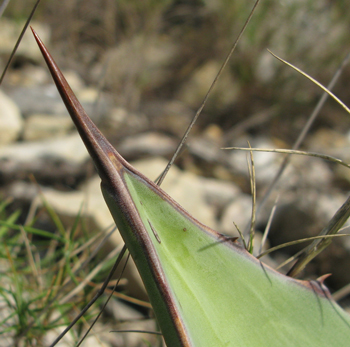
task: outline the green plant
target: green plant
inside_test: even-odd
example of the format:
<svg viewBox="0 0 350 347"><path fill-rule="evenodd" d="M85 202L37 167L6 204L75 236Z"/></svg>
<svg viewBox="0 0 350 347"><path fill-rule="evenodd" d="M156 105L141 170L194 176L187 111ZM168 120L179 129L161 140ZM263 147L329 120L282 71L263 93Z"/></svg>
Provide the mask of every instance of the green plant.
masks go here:
<svg viewBox="0 0 350 347"><path fill-rule="evenodd" d="M168 346L270 346L277 343L286 346L308 345L327 346L331 345L346 346L350 338L350 317L332 299L327 289L323 285L323 280L306 282L296 280L278 273L258 261L248 252L234 241L228 239L203 225L192 217L158 187L128 164L113 148L88 117L40 39L35 36L63 100L94 162L102 181L101 185L103 194L116 223L143 279L164 337Z"/></svg>
<svg viewBox="0 0 350 347"><path fill-rule="evenodd" d="M23 226L18 223L19 209L7 216L6 208L10 206L10 201L4 200L0 205L0 250L1 272L0 301L1 309L0 334L3 341L13 341L14 345L36 346L45 344L43 339L47 332L54 330L62 325L67 325L75 314L76 310L90 300L94 289L90 286L86 286L84 291L75 293L74 289L82 283L82 279L91 278L90 270L96 262L92 260L96 252L95 242L101 239L104 233L100 233L91 239L84 231L79 215L69 231L64 228L59 218L50 206L43 201L44 206L36 213L32 213ZM57 232L49 232L35 227L35 223L39 215L46 214ZM112 260L110 258L98 264L94 276L109 267ZM75 298L74 303L69 299L73 294ZM116 249L115 255L120 251ZM86 264L90 265L86 269Z"/></svg>
<svg viewBox="0 0 350 347"><path fill-rule="evenodd" d="M308 284L283 277L258 263L232 240L227 239L205 227L190 217L174 202L150 182L139 174L119 157L105 140L100 139L117 160L111 159L117 170L105 170L104 165L110 166L110 158L106 158L106 151L95 153L97 146L101 144L90 138L95 143L90 148L96 161L96 166L103 166L100 170L103 179L106 198L133 255L136 259L140 254L139 267L149 290L163 331L169 346L185 344L184 340L191 340L193 344L223 345L222 339L231 344L237 336L244 345L263 344L272 345L278 337L269 331L271 340L263 338L264 342L258 340L257 332L262 317L270 317L270 323L275 322L276 306L287 308L284 312L291 313L290 318L287 313L285 318L293 335L285 344L298 345L301 340L293 340L295 331L301 332L298 337L306 344L328 345L335 342L339 345L347 342L349 318L338 307L335 303L327 299L329 294L321 283L316 282ZM254 305L255 290L238 311L246 313L251 319L248 323L256 322L253 329L249 326L245 332L245 326L238 328L244 320L230 321L229 331L225 324L216 324L210 313L210 319L204 319L208 312L220 310L221 315L228 307L227 302L238 301L236 297L241 297L242 288L236 293L230 290L236 287L238 277L251 292L256 284L251 282L270 280L266 287L260 288L259 292L271 297L272 306L271 316L266 311L259 316L249 314L257 307L269 302L266 298ZM166 275L168 291L177 294L169 300L162 300L162 292L157 289L157 282L150 280L155 272L154 268L144 265L149 259L149 252L143 253L139 243L134 240L135 230L148 232L144 239L152 239L151 248L158 249L160 261L159 265ZM13 268L15 288L7 294L15 295L19 303L18 307L30 307L22 304L21 299L23 295L21 285L22 277ZM209 269L218 276L217 282L199 279L200 287L189 285L197 275L202 273L202 268ZM318 302L315 306L308 309L301 307L295 320L296 311L288 312L288 308L300 304L300 298L293 300L293 295L299 296L301 292L306 294L305 301L309 303ZM184 338L179 332L182 328L174 323L173 315L169 315L169 302L178 308L179 316L187 330ZM182 230L178 239L169 238L169 221L159 217L158 208L167 210L173 221L171 225L173 235ZM79 126L84 138L89 131L99 134L87 118ZM189 307L196 301L200 301L194 311L199 317L197 321L178 305ZM79 261L76 257L72 259L68 256L65 263L67 273L77 284L78 280L70 272L70 264ZM197 248L198 257L188 256L185 263L182 254ZM120 186L111 188L112 183L108 177L119 177L122 182ZM233 269L230 261L241 264L241 268L231 276L227 276ZM123 194L126 201L132 201L130 208L124 209L124 203L119 204L119 198ZM294 286L295 293L288 294L285 300L280 300L281 294ZM193 288L193 296L188 300L189 294L181 288L185 286ZM275 287L282 286L283 290L272 293L269 287L271 283ZM17 311L24 327L29 321L23 320L22 309ZM163 248L176 249L175 254L162 252ZM305 319L304 324L295 326L300 315ZM17 225L6 220L4 225L20 229ZM324 324L328 329L322 329L319 336L313 335ZM33 331L36 337L43 333L34 327ZM200 241L188 238L189 230L194 238L203 238ZM66 85L62 94L71 96ZM212 297L217 291L217 284L225 288ZM323 316L327 317L320 326L318 319ZM336 337L329 340L329 329ZM43 231L29 229L26 225L26 230L38 233ZM71 251L73 246L69 241L66 246ZM137 226L132 222L135 218L140 220ZM74 119L79 119L80 115L73 112ZM200 325L199 333L192 325ZM220 267L222 259L229 260ZM57 229L63 231L62 227L58 222ZM19 335L27 329L19 329ZM133 217L125 219L125 214ZM44 325L49 329L54 325ZM318 316L313 314L315 312L322 313ZM313 292L306 288L312 286ZM225 314L231 318L230 311ZM180 277L182 281L173 280ZM247 276L247 273L258 276ZM247 336L252 340L244 340ZM8 260L12 263L11 255ZM215 336L214 331L220 332ZM28 335L29 340L34 336ZM266 330L262 330L262 337ZM237 253L242 255L236 258ZM207 304L211 301L216 304ZM41 306L37 310L43 310ZM245 337L239 337L240 333ZM222 315L218 320L223 319ZM283 287L287 284L287 289ZM203 294L198 294L202 290Z"/></svg>

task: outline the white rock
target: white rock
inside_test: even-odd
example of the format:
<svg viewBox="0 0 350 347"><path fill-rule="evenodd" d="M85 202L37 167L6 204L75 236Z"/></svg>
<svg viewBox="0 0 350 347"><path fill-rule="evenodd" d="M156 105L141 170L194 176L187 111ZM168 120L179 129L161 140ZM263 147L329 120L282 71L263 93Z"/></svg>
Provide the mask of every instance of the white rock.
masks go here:
<svg viewBox="0 0 350 347"><path fill-rule="evenodd" d="M124 104L127 102L131 105L137 105L140 100L140 96L144 89L151 90L162 85L168 78L170 61L172 61L176 53L176 46L165 36L152 36L145 34L132 36L133 38L123 41L114 48L106 52L105 64L98 66L95 73L97 79L103 72L100 70L108 70L105 74L106 85L115 91L115 95L118 99L117 104Z"/></svg>
<svg viewBox="0 0 350 347"><path fill-rule="evenodd" d="M111 347L110 343L106 341L108 336L108 331L111 328L107 329L102 325L98 322L94 327L93 331L86 337L83 343L83 346L88 347ZM63 331L67 327L57 327L56 329L48 331L44 336L44 345L49 346ZM74 346L77 342L75 337L74 339L75 334L69 332L54 346L61 347L69 347ZM71 328L74 332L75 327Z"/></svg>
<svg viewBox="0 0 350 347"><path fill-rule="evenodd" d="M250 195L244 194L239 194L236 198L225 210L221 219L220 228L220 232L221 232L227 235L231 235L236 237L240 236L236 229L234 223L239 227L243 233L249 224L251 218L252 206L252 199Z"/></svg>
<svg viewBox="0 0 350 347"><path fill-rule="evenodd" d="M256 177L256 182L259 184L264 184L269 183L274 176L277 172L279 168L279 164L282 158L281 154L272 153L264 152L253 152L254 165L255 169ZM246 151L234 150L229 154L230 158L230 163L235 171L249 178L248 164L247 159L249 160L250 153ZM271 149L276 147L269 139L262 137L258 137L254 138L249 138L250 143L253 148L260 148ZM243 138L234 146L248 147L246 142Z"/></svg>
<svg viewBox="0 0 350 347"><path fill-rule="evenodd" d="M175 140L166 135L160 133L154 132L148 132L146 133L140 134L133 136L129 136L118 145L118 151L124 156L129 158L141 155L147 154L151 156L166 156L172 154L176 148L176 144Z"/></svg>
<svg viewBox="0 0 350 347"><path fill-rule="evenodd" d="M159 336L145 333L127 333L129 332L122 333L116 332L112 335L114 342L118 337L118 342L120 338L123 341L119 344L116 344L116 346L138 347L153 346L165 346L165 344L159 344ZM155 320L147 319L132 321L118 324L114 330L129 330L152 331L160 331L156 324Z"/></svg>
<svg viewBox="0 0 350 347"><path fill-rule="evenodd" d="M42 114L36 114L29 116L25 122L23 136L23 140L28 141L32 141L46 139L51 139L61 137L67 134L67 133L73 126L71 119L67 117L63 117L53 116Z"/></svg>
<svg viewBox="0 0 350 347"><path fill-rule="evenodd" d="M12 69L8 70L6 77L6 81L11 88L24 87L35 87L39 85L47 84L48 83L52 83L52 78L47 68L42 66L36 66L27 64L19 69Z"/></svg>
<svg viewBox="0 0 350 347"><path fill-rule="evenodd" d="M20 108L25 117L34 114L47 114L60 116L65 115L69 119L67 110L59 94L55 85L50 81L48 84L29 87L19 86L9 91L10 96ZM97 108L96 106L96 98L93 98L98 95L98 91L88 88L80 90L74 90L82 105L86 112L91 116L92 120L96 122L102 115L106 114L110 106L108 98L103 93L98 100ZM79 84L75 80L74 84Z"/></svg>
<svg viewBox="0 0 350 347"><path fill-rule="evenodd" d="M190 80L184 84L176 98L181 100L191 107L196 108L200 105L208 90L208 89L216 76L221 66L222 62L212 61L208 61L208 62L194 71ZM218 110L222 110L234 103L238 95L238 86L230 75L227 73L222 75L220 81L213 90L206 106L206 108Z"/></svg>
<svg viewBox="0 0 350 347"><path fill-rule="evenodd" d="M80 211L84 214L84 218L88 218L89 231L93 231L107 229L114 223L101 192L100 185L101 180L97 175L86 184L79 191L67 192L63 192L48 188L44 189L43 193L46 200L67 225L71 225ZM123 241L118 233L112 233L111 241L114 245L118 245ZM40 197L37 198L40 202Z"/></svg>
<svg viewBox="0 0 350 347"><path fill-rule="evenodd" d="M204 183L202 187L203 189L204 195L208 204L214 207L219 211L223 208L227 206L231 201L235 200L238 194L240 194L240 189L236 185L231 182L214 179L203 179Z"/></svg>
<svg viewBox="0 0 350 347"><path fill-rule="evenodd" d="M141 312L130 305L120 300L111 300L106 308L113 316L116 321L133 321L145 319L145 317Z"/></svg>
<svg viewBox="0 0 350 347"><path fill-rule="evenodd" d="M81 164L85 162L89 156L87 151L80 137L77 133L71 135L64 138L42 141L38 141L30 143L17 143L10 146L0 147L0 160L10 160L19 164L33 163L34 164L36 160L44 158L55 158L58 160L63 160L77 164Z"/></svg>
<svg viewBox="0 0 350 347"><path fill-rule="evenodd" d="M23 125L23 121L18 106L10 98L0 91L0 145L6 144L15 141L18 137L22 129Z"/></svg>
<svg viewBox="0 0 350 347"><path fill-rule="evenodd" d="M12 51L15 44L23 28L25 22L17 22L9 20L2 18L0 24L0 31L2 35L0 42L0 53L9 55ZM36 61L42 61L42 56L40 51L31 32L31 30L27 30L18 48L16 55L22 55L32 59ZM51 35L49 26L38 22L32 21L31 25L46 44L48 44L50 40Z"/></svg>

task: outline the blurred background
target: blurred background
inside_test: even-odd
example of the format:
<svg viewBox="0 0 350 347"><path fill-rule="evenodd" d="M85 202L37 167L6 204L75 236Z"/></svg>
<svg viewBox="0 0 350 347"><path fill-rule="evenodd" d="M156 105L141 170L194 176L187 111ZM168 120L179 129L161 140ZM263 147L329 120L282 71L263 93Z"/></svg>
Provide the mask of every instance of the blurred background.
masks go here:
<svg viewBox="0 0 350 347"><path fill-rule="evenodd" d="M120 153L151 179L155 179L162 171L203 99L253 6L254 1L238 0L119 0L48 0L40 2L31 24L47 46L89 115ZM266 148L291 148L322 94L319 88L272 56L268 49L306 72L326 86L350 50L349 30L350 12L344 0L285 0L275 1L267 0L260 3L234 54L215 87L176 164L164 182L164 189L199 220L226 235L238 236L233 220L243 232L250 224L252 202L246 152L220 149L231 146L248 146ZM0 93L0 195L6 206L0 211L4 220L17 211L16 222L56 233L58 228L45 204L51 206L67 231L77 224L77 235L83 235L87 240L98 231L108 228L113 222L99 192L99 181L86 151L53 84L35 41L28 30L4 80ZM266 247L304 237L317 235L347 198L350 185L349 169L317 158L294 156L286 172L258 215L256 249L258 255L259 245L277 195L279 199ZM301 147L305 150L331 155L349 162L350 116L332 100L327 100ZM326 283L333 293L350 283L350 238L334 240L331 246L309 265L301 277L312 280L326 273L333 273ZM0 70L4 68L35 1L11 0L0 19ZM282 154L254 153L258 203L262 198L283 160ZM147 298L135 270L131 268L120 291L143 300ZM345 104L350 104L349 84L350 68L346 65L333 91ZM304 244L283 249L262 260L274 267L302 248ZM111 251L122 242L116 231L104 247ZM39 257L47 253L37 246ZM120 345L134 346L124 340ZM33 240L43 241L42 237L35 236ZM82 219L76 224L78 214Z"/></svg>

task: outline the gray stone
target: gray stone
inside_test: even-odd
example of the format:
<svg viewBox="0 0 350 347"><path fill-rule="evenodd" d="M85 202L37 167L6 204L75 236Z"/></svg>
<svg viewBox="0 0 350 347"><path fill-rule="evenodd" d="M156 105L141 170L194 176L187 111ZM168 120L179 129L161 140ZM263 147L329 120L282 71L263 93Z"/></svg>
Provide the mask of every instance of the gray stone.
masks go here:
<svg viewBox="0 0 350 347"><path fill-rule="evenodd" d="M34 200L38 193L38 188L36 185L19 180L17 181L16 181L10 185L8 185L7 194L7 195L12 197L15 200L22 202L30 203Z"/></svg>
<svg viewBox="0 0 350 347"><path fill-rule="evenodd" d="M24 117L34 114L61 115L68 117L68 113L64 104L53 82L49 84L33 87L18 87L8 90L8 95L15 101L22 111ZM98 91L87 88L89 89L75 90L74 91L85 110L95 122L108 112L110 105L108 99L104 94L97 100Z"/></svg>
<svg viewBox="0 0 350 347"><path fill-rule="evenodd" d="M6 80L8 86L11 86L11 88L24 87L28 87L26 88L32 87L34 88L39 85L43 85L49 82L51 83L52 79L48 69L41 66L37 66L29 64L25 64L21 69L11 69L7 71Z"/></svg>
<svg viewBox="0 0 350 347"><path fill-rule="evenodd" d="M51 139L61 137L67 135L68 131L73 128L73 124L70 118L64 116L62 117L54 117L46 115L38 114L34 114L26 119L24 128L23 137L23 141L33 141L47 139Z"/></svg>
<svg viewBox="0 0 350 347"><path fill-rule="evenodd" d="M217 163L225 165L228 165L229 161L229 153L220 149L218 145L212 141L203 137L195 137L188 141L188 149L191 154L203 160L207 163Z"/></svg>
<svg viewBox="0 0 350 347"><path fill-rule="evenodd" d="M195 109L199 107L208 91L209 88L216 76L221 66L222 62L213 61L209 61L194 71L194 72L191 78L181 89L177 96L177 98L186 104ZM238 95L238 84L234 82L233 78L230 74L226 73L221 76L220 81L212 91L207 103L206 109L212 109L219 112L224 110L235 102Z"/></svg>
<svg viewBox="0 0 350 347"><path fill-rule="evenodd" d="M231 201L235 200L240 193L240 189L235 184L231 182L214 179L210 179L206 178L207 179L203 179L203 190L205 198L208 204L216 209L217 214L228 205Z"/></svg>
<svg viewBox="0 0 350 347"><path fill-rule="evenodd" d="M64 192L49 188L43 189L43 194L46 200L67 225L71 225L82 208L84 218L87 218L90 231L108 229L114 222L102 195L100 184L101 180L97 175L88 182L89 183L83 185L78 191ZM122 241L122 240L118 232L113 234L110 240L114 245L119 245Z"/></svg>
<svg viewBox="0 0 350 347"><path fill-rule="evenodd" d="M194 115L194 113L192 109L188 107L185 103L177 100L160 100L162 101L153 100L142 105L142 112L148 117L149 121L149 125L151 130L156 130L174 134L180 137L182 137L190 122Z"/></svg>
<svg viewBox="0 0 350 347"><path fill-rule="evenodd" d="M120 322L121 321L140 320L145 319L145 317L140 311L135 309L135 308L120 300L111 300L108 304L107 308L106 309L113 315L115 320Z"/></svg>
<svg viewBox="0 0 350 347"><path fill-rule="evenodd" d="M125 137L129 135L138 134L150 128L148 118L142 113L135 113L128 110L122 107L113 107L103 120L103 122L100 127L103 128L104 132L116 136L121 136Z"/></svg>
<svg viewBox="0 0 350 347"><path fill-rule="evenodd" d="M264 184L269 183L271 179L277 172L279 168L280 159L282 158L280 154L263 152L253 152L254 165L255 169L256 177L256 182L259 184ZM232 150L231 153L229 149L228 152L230 158L229 160L232 168L235 172L248 178L249 179L248 163L250 155L249 152L237 150ZM276 148L274 144L268 139L264 137L257 137L253 138L246 138L248 139L241 138L234 146L248 147L247 140L249 140L251 147L256 148L268 148L266 149Z"/></svg>
<svg viewBox="0 0 350 347"><path fill-rule="evenodd" d="M50 84L42 86L30 87L17 87L13 90L9 90L9 94L15 101L19 106L22 112L25 117L32 114L50 114L63 115L67 114L65 106L54 84Z"/></svg>
<svg viewBox="0 0 350 347"><path fill-rule="evenodd" d="M115 48L107 51L104 64L97 67L95 71L96 79L100 79L102 74L101 70L106 69L106 85L113 90L117 99L117 104L123 105L138 106L141 94L146 90L152 90L162 85L168 78L170 61L175 57L176 47L166 36L152 36L145 34L141 34L122 42Z"/></svg>
<svg viewBox="0 0 350 347"><path fill-rule="evenodd" d="M138 157L143 155L158 156L167 156L172 154L176 148L177 142L169 137L169 136L154 132L149 132L147 133L141 134L133 136L129 136L118 145L118 151L124 156L128 158L133 158Z"/></svg>
<svg viewBox="0 0 350 347"><path fill-rule="evenodd" d="M159 341L159 336L153 334L141 333L132 333L128 332L122 333L117 332L113 333L112 332L113 342L117 339L122 342L117 346L139 347L156 346L160 346ZM154 319L149 319L145 320L140 320L121 323L116 326L113 330L129 330L152 331L159 331L159 327L157 330L157 325Z"/></svg>
<svg viewBox="0 0 350 347"><path fill-rule="evenodd" d="M22 129L23 125L23 121L18 106L10 98L0 91L0 146L15 141L18 137Z"/></svg>
<svg viewBox="0 0 350 347"><path fill-rule="evenodd" d="M110 341L108 341L108 331L112 329L109 325L107 329L102 323L97 322L93 330L94 333L90 333L84 340L83 345L87 347L108 347L112 346ZM48 346L58 337L60 333L62 333L65 328L64 326L59 326L54 329L50 330L44 335L43 340L43 345ZM76 338L74 337L72 333L68 332L60 341L56 346L63 347L69 347L73 346L76 342Z"/></svg>
<svg viewBox="0 0 350 347"><path fill-rule="evenodd" d="M0 45L0 54L9 56L10 55L17 40L24 26L25 21L20 21L18 22L9 20L5 18L1 18L0 27L0 31L2 34ZM42 56L40 51L31 32L31 30L27 30L18 48L16 55L17 56L21 55L41 63L42 61ZM47 44L49 43L51 34L49 26L45 24L34 21L32 21L31 25L36 31L43 41Z"/></svg>
<svg viewBox="0 0 350 347"><path fill-rule="evenodd" d="M230 236L239 237L239 234L235 227L234 222L240 229L243 233L249 225L251 219L252 207L252 197L246 194L239 194L232 203L228 205L224 211L221 219L220 228L220 232Z"/></svg>
<svg viewBox="0 0 350 347"><path fill-rule="evenodd" d="M69 136L62 138L50 140L20 143L16 143L8 146L0 147L0 172L3 178L12 180L17 177L22 177L27 174L31 173L38 177L50 178L54 180L68 176L75 175L81 175L84 168L83 164L85 164L89 157L88 153L79 135L76 133Z"/></svg>

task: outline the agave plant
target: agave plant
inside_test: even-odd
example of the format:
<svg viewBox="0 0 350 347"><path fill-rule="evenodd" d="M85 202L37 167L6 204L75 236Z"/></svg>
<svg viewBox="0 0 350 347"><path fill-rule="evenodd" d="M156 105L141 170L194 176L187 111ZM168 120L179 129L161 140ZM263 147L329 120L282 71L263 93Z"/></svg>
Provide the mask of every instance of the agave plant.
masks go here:
<svg viewBox="0 0 350 347"><path fill-rule="evenodd" d="M166 343L169 347L182 346L212 347L221 346L348 346L350 339L350 316L338 306L323 283L323 277L316 281L301 281L281 274L259 261L235 240L227 238L197 221L159 187L135 169L122 158L93 123L87 115L51 56L38 36L34 33L36 39L63 100L93 160L101 180L102 193L128 249L136 264L146 288L158 322Z"/></svg>

